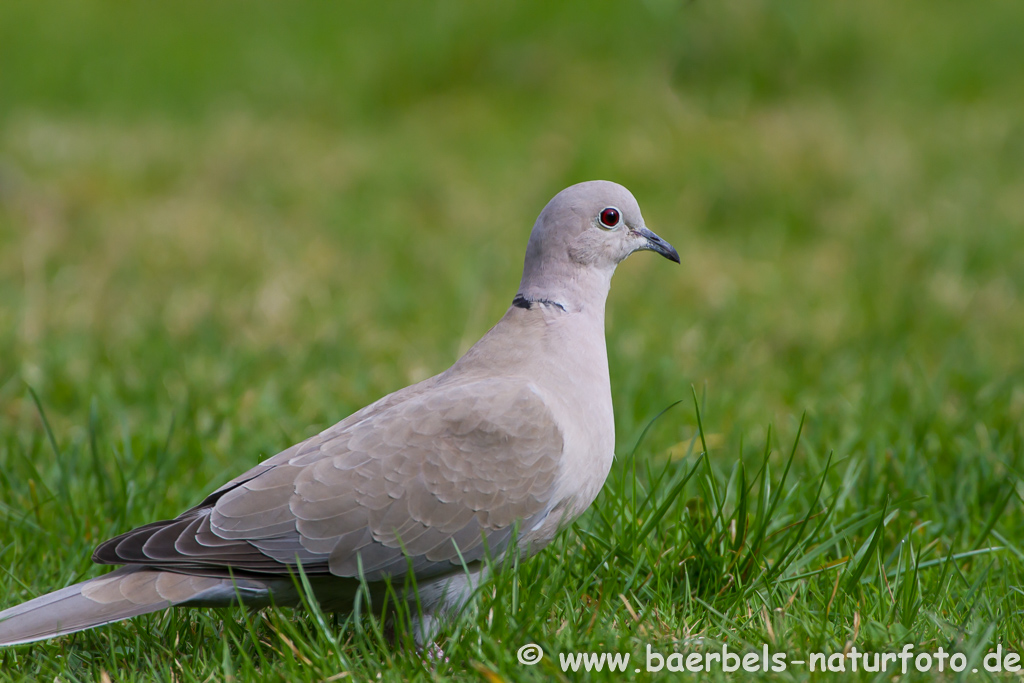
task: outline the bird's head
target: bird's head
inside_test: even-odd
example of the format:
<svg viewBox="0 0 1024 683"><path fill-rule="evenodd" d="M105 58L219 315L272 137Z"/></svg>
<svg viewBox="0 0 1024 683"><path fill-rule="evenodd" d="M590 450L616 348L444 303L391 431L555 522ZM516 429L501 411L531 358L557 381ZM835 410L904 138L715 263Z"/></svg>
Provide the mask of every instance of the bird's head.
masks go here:
<svg viewBox="0 0 1024 683"><path fill-rule="evenodd" d="M635 251L646 250L654 251L675 262L681 262L678 253L669 243L647 228L636 200L627 188L612 182L599 180L580 183L569 187L556 195L541 212L533 228L527 249L520 295L526 298L551 298L571 281L578 280L585 273L593 273L609 279L618 263Z"/></svg>

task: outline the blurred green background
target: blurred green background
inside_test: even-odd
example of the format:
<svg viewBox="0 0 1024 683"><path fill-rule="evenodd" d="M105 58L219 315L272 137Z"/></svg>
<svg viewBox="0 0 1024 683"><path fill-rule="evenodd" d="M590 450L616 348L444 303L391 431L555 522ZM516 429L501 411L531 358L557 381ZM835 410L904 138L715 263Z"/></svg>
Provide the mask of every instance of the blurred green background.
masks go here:
<svg viewBox="0 0 1024 683"><path fill-rule="evenodd" d="M724 470L737 458L740 443L756 444L770 423L791 440L801 413L808 411L805 444L816 475L821 456L863 457L894 496L928 496L917 512L940 528L958 516L984 518L996 487L1015 475L1024 444L1024 3L756 1L436 3L217 2L0 2L0 501L9 512L36 509L42 532L60 543L30 550L0 545L5 566L31 560L44 567L73 551L79 572L97 538L160 515L173 515L227 477L390 391L444 369L502 314L516 290L529 229L545 201L568 184L601 177L626 184L637 196L648 224L682 255L682 268L639 254L620 267L608 304L608 341L620 451L629 452L640 429L693 385L704 396L713 457ZM124 500L82 514L80 541L47 530L61 506L46 502L95 457L97 470L141 488ZM656 425L650 458L694 436L692 409ZM65 461L53 455L27 385L38 393Z"/></svg>
<svg viewBox="0 0 1024 683"><path fill-rule="evenodd" d="M595 178L615 179L635 191L650 225L680 249L683 269L641 256L622 266L609 302L609 347L621 437L632 435L656 410L704 385L719 426L750 428L810 411L836 421L863 407L873 383L931 378L948 420L993 389L1013 419L1024 417L1021 366L1024 272L1024 7L1010 0L967 9L962 3L671 2L617 3L110 3L82 1L61 3L5 2L0 8L0 390L5 433L33 418L24 382L36 388L63 429L73 429L93 397L137 426L160 421L188 400L218 434L218 458L269 452L399 386L441 370L500 316L516 289L527 232L547 199L569 183Z"/></svg>

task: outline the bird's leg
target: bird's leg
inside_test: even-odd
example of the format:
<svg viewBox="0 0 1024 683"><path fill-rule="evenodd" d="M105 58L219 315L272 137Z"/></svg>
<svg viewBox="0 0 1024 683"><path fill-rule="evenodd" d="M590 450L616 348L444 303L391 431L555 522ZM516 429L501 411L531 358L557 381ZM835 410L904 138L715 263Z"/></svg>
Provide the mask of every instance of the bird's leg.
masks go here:
<svg viewBox="0 0 1024 683"><path fill-rule="evenodd" d="M434 668L441 664L448 663L449 659L441 646L437 643L436 638L439 634L442 621L430 614L422 614L413 618L412 628L413 636L417 649L420 653L425 663Z"/></svg>
<svg viewBox="0 0 1024 683"><path fill-rule="evenodd" d="M422 653L424 662L435 668L440 664L450 662L444 651L436 642L431 642L427 647L423 648Z"/></svg>
<svg viewBox="0 0 1024 683"><path fill-rule="evenodd" d="M411 625L413 638L418 650L425 653L430 645L436 646L433 641L439 630L440 625L435 617L429 614L413 615Z"/></svg>

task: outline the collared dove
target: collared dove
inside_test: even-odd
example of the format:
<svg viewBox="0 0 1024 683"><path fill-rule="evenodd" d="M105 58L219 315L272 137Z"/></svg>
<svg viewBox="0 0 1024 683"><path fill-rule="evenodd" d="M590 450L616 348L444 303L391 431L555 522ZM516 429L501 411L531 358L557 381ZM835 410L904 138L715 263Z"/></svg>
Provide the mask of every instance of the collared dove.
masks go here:
<svg viewBox="0 0 1024 683"><path fill-rule="evenodd" d="M652 250L678 263L677 250L646 228L635 198L625 187L603 180L573 185L555 196L540 213L529 238L520 288L503 318L446 372L390 394L318 434L287 449L224 485L179 517L142 526L101 544L92 556L95 563L126 565L104 576L73 585L0 612L0 645L24 643L79 631L173 606L300 605L294 577L299 563L324 611L348 611L362 578L372 590L381 590L388 579L398 591L412 569L422 615L412 628L421 646L435 631L438 618L463 606L486 569L486 555L498 561L513 545L523 556L540 550L592 503L605 481L613 459L614 425L604 333L604 306L615 266L635 250Z"/></svg>

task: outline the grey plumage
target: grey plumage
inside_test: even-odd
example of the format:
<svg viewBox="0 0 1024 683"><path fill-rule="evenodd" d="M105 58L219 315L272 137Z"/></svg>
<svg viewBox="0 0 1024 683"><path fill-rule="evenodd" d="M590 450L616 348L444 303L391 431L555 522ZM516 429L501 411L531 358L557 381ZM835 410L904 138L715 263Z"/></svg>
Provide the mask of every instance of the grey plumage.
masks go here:
<svg viewBox="0 0 1024 683"><path fill-rule="evenodd" d="M360 576L374 586L389 578L399 584L411 566L426 619L415 630L418 641L431 637L433 617L462 605L479 578L486 552L500 559L518 528L520 553L537 552L594 500L607 475L613 457L614 427L604 337L604 305L614 267L633 251L649 248L679 262L674 249L646 228L635 200L625 187L597 180L564 189L544 208L531 233L519 292L503 318L448 371L387 396L230 481L180 517L143 526L99 545L93 561L126 567L0 612L0 645L28 642L92 627L171 606L299 604L292 577L299 561L324 609L347 610Z"/></svg>

